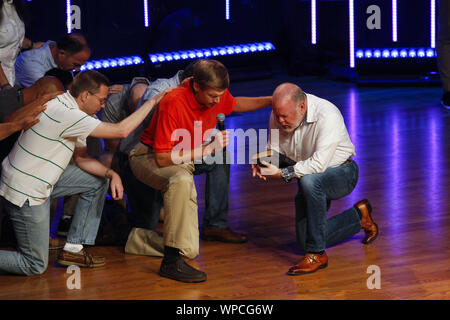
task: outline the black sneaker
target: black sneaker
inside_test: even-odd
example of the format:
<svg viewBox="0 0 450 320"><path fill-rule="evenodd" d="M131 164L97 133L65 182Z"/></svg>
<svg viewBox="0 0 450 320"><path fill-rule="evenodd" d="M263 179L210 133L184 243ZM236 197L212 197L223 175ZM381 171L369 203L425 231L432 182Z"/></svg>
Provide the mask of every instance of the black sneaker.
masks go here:
<svg viewBox="0 0 450 320"><path fill-rule="evenodd" d="M67 236L72 220L72 216L71 216L67 218L61 218L60 222L59 222L57 234L60 236Z"/></svg>
<svg viewBox="0 0 450 320"><path fill-rule="evenodd" d="M163 260L160 268L159 275L165 277L175 280L188 283L195 283L202 282L206 281L207 277L205 273L192 267L188 264L181 258L172 263L168 263Z"/></svg>
<svg viewBox="0 0 450 320"><path fill-rule="evenodd" d="M450 92L447 92L443 94L441 102L444 108L448 109L449 111L450 109Z"/></svg>

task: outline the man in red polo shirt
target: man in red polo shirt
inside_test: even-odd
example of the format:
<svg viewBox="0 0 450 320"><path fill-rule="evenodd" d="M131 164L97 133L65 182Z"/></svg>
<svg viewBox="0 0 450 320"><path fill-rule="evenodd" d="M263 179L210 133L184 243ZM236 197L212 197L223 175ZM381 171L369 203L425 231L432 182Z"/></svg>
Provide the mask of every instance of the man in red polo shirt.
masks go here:
<svg viewBox="0 0 450 320"><path fill-rule="evenodd" d="M193 78L167 94L160 103L150 124L141 137L141 142L130 152L130 165L136 177L150 186L163 192L165 213L164 224L164 256L159 273L162 276L184 282L201 282L206 280L206 274L190 266L181 258L180 253L189 258L197 257L199 250L199 240L197 197L193 175L203 172L209 172L206 188L213 188L218 192L206 192L212 195L206 199L205 217L202 229L202 239L229 242L246 242L247 238L230 230L227 223L229 178L229 164L194 164L194 161L220 153L228 143L228 135L226 131L218 132L210 143L204 141L209 137L205 132L214 128L217 123L217 114L222 113L227 115L233 112L244 112L256 110L271 105L272 97L233 97L228 90L229 82L228 72L223 64L215 60L200 60L193 64Z"/></svg>

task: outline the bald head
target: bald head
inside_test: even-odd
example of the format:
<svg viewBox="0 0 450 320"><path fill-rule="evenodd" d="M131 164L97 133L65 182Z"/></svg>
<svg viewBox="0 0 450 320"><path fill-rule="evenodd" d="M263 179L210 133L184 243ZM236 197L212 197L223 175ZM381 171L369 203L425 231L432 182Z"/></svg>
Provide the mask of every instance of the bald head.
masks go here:
<svg viewBox="0 0 450 320"><path fill-rule="evenodd" d="M22 90L23 94L24 102L25 105L48 93L60 91L64 91L64 87L61 81L55 77L51 76L45 76L36 81L33 85L29 87Z"/></svg>
<svg viewBox="0 0 450 320"><path fill-rule="evenodd" d="M38 85L41 94L44 94L59 91L64 91L64 87L61 81L57 78L53 76L46 76L41 78L34 84Z"/></svg>
<svg viewBox="0 0 450 320"><path fill-rule="evenodd" d="M292 83L283 83L276 88L273 94L272 101L273 99L273 106L278 105L283 105L291 101L297 104L305 100L306 96L302 89L296 85Z"/></svg>
<svg viewBox="0 0 450 320"><path fill-rule="evenodd" d="M272 97L273 114L281 129L288 132L294 131L300 124L303 120L306 114L307 108L306 95L301 88L294 84L290 83L283 83L276 88Z"/></svg>

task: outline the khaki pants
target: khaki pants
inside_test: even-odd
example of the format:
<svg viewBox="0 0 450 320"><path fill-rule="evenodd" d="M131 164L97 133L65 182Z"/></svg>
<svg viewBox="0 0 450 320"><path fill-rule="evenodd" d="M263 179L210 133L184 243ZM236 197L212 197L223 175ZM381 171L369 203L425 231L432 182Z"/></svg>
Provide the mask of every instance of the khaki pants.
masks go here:
<svg viewBox="0 0 450 320"><path fill-rule="evenodd" d="M130 165L134 174L139 180L155 189L162 191L163 197L165 214L164 221L164 245L177 248L188 258L195 258L199 252L198 208L197 203L197 194L193 177L194 167L193 163L169 166L160 168L156 163L155 156L151 148L139 142L130 153L129 158Z"/></svg>

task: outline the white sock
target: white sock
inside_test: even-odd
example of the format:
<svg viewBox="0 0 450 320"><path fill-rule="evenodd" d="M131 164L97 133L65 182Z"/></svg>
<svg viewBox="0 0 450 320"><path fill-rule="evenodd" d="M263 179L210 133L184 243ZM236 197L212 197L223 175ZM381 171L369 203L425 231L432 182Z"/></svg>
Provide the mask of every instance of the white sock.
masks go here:
<svg viewBox="0 0 450 320"><path fill-rule="evenodd" d="M77 253L79 252L83 249L83 245L81 244L73 244L66 242L65 246L64 246L63 250L68 251L73 253Z"/></svg>

